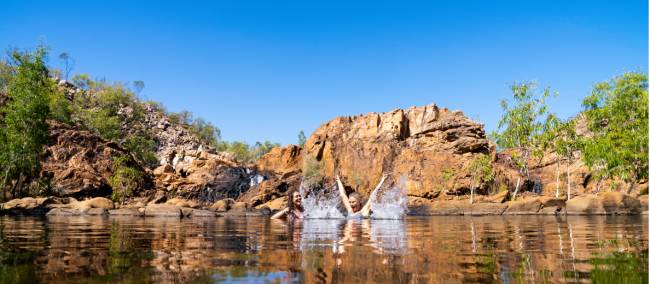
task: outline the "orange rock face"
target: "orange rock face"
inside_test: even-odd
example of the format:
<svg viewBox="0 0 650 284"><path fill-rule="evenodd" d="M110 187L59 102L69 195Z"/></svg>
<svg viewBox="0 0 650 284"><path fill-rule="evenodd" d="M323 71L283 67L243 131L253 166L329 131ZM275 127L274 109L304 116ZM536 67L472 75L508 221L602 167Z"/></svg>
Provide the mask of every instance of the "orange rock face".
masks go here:
<svg viewBox="0 0 650 284"><path fill-rule="evenodd" d="M467 118L461 112L438 108L435 104L422 107L415 107L405 110L400 109L381 114L371 113L366 115L351 117L339 117L319 127L306 143L306 154L314 156L323 162L324 174L331 177L338 173L346 185L367 195L384 174L388 174L390 182L396 183L405 178L408 195L431 198L442 194L455 194L470 190L470 181L469 164L480 154L489 154L489 144L482 125Z"/></svg>
<svg viewBox="0 0 650 284"><path fill-rule="evenodd" d="M471 175L468 170L471 162L480 154L490 154L490 147L482 125L467 118L460 111L452 111L432 105L421 107L415 107L405 110L399 109L384 113L370 113L365 115L350 117L338 117L324 124L313 133L302 150L296 146L274 149L257 163L258 169L275 172L280 175L300 170L302 157L311 155L322 163L324 176L332 177L339 173L344 184L350 189L366 194L377 184L384 173L389 176L389 183L397 183L404 177L409 195L428 198L432 198L442 194L458 194L470 191Z"/></svg>
<svg viewBox="0 0 650 284"><path fill-rule="evenodd" d="M130 157L129 153L115 143L103 140L98 136L88 131L81 130L77 128L53 121L50 121L49 141L46 147L46 155L42 162L42 169L43 175L51 176L53 189L59 196L109 196L112 191L107 181L113 173L112 165L114 157L121 156ZM130 165L138 168L143 172L147 183L151 183L150 176L131 158ZM134 192L151 187L144 183L141 188L134 188Z"/></svg>

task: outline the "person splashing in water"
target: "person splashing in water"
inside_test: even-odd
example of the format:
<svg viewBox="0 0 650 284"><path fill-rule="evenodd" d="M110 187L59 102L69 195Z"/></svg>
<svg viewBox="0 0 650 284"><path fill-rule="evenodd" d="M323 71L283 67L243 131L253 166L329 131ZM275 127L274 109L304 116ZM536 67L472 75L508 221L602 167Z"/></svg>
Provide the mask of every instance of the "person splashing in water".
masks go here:
<svg viewBox="0 0 650 284"><path fill-rule="evenodd" d="M288 204L286 208L278 212L271 217L271 219L278 219L285 218L289 221L303 219L303 215L304 209L302 205L302 197L299 191L295 189L288 191L287 197L288 195L287 204Z"/></svg>
<svg viewBox="0 0 650 284"><path fill-rule="evenodd" d="M345 190L341 181L338 174L336 178L338 186L339 194L346 209L348 213L348 217L362 217L366 218L370 216L371 212L371 205L372 203L370 199L374 196L376 191L381 187L383 183L386 178L386 175L384 175L379 183L371 193L369 199L364 203L361 195L357 192L353 192L347 197Z"/></svg>

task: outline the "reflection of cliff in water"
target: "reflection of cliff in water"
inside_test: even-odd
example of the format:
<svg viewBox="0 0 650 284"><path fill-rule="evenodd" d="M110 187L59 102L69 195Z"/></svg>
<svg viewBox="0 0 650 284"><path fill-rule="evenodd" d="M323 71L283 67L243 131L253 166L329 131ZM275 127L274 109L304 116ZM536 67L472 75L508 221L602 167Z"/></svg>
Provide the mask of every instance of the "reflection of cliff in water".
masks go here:
<svg viewBox="0 0 650 284"><path fill-rule="evenodd" d="M223 218L203 220L183 220L164 218L132 218L120 219L77 217L41 219L0 217L0 282L28 281L59 282L210 282L221 280L332 282L339 283L362 282L372 283L403 282L455 283L460 282L572 282L598 281L647 282L648 246L647 216L594 216L588 217L512 216L508 217L453 217L407 218L403 220L308 220L292 225L263 218Z"/></svg>

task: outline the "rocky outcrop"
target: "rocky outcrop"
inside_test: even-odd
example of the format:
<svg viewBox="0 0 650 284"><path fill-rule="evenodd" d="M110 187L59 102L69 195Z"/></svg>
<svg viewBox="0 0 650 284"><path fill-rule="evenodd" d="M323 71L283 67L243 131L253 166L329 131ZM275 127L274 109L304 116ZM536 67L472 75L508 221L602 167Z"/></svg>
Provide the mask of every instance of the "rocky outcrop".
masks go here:
<svg viewBox="0 0 650 284"><path fill-rule="evenodd" d="M479 154L490 154L490 147L482 125L467 118L459 111L453 111L433 105L422 107L415 107L405 110L400 109L381 114L373 113L352 117L339 117L323 125L315 131L305 145L306 155L312 155L322 162L325 176L333 176L338 173L346 185L357 191L367 194L380 179L383 174L387 174L394 183L405 177L408 195L420 197L433 198L442 195L450 195L463 194L469 191L471 185L469 165Z"/></svg>
<svg viewBox="0 0 650 284"><path fill-rule="evenodd" d="M583 195L567 201L565 199L542 196L534 197L527 197L514 201L510 201L502 203L490 203L488 202L471 204L465 200L441 201L433 201L422 198L411 198L409 201L409 215L530 215L534 214L549 215L591 215L595 214L604 215L621 215L638 214L645 210L638 199L626 194L618 192L607 192L609 193Z"/></svg>
<svg viewBox="0 0 650 284"><path fill-rule="evenodd" d="M202 202L210 203L225 198L236 198L249 189L251 180L254 175L252 171L244 167L238 166L234 160L226 156L219 154L213 154L206 151L197 151L193 152L187 152L183 154L182 158L178 159L173 167L169 164L165 164L154 170L156 188L160 191L187 199L193 199Z"/></svg>
<svg viewBox="0 0 650 284"><path fill-rule="evenodd" d="M256 194L247 194L245 197L257 204L268 202L290 188L297 187L300 181L299 175L303 157L312 156L322 163L323 174L329 178L339 174L348 190L353 190L368 194L384 173L388 174L390 183L398 183L403 177L410 196L432 199L441 195L457 195L469 192L471 180L470 165L478 154L490 154L490 147L482 125L467 118L460 111L453 111L433 105L415 107L405 110L399 109L384 113L371 113L364 115L348 117L338 117L322 125L310 136L303 150L298 145L274 149L256 163L257 168L263 171L276 173L267 182L260 184ZM478 184L478 191L484 191L486 186Z"/></svg>
<svg viewBox="0 0 650 284"><path fill-rule="evenodd" d="M107 141L88 131L81 130L75 127L55 121L48 121L50 126L48 143L46 147L46 153L42 162L42 176L49 177L54 193L60 196L72 196L78 198L92 196L110 196L112 190L107 180L113 175L113 162L115 157L127 157L129 165L136 168L143 173L145 183L136 188L132 189L135 194L144 189L152 188L151 176L141 167L135 161L128 152L115 143Z"/></svg>

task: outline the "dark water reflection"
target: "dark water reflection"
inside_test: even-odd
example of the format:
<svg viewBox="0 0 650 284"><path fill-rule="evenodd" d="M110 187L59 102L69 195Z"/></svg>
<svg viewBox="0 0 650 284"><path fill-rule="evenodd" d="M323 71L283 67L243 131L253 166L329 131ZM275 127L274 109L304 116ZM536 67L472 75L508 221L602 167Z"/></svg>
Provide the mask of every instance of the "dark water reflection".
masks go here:
<svg viewBox="0 0 650 284"><path fill-rule="evenodd" d="M74 217L42 219L0 217L0 283L65 282L131 282L135 283L162 282L191 282L195 283L230 282L421 283L493 282L502 283L575 283L579 282L616 283L648 283L648 216L593 216L587 217L514 216L510 217L410 217L404 220L309 220L293 225L264 218L226 218L194 220L127 218Z"/></svg>

